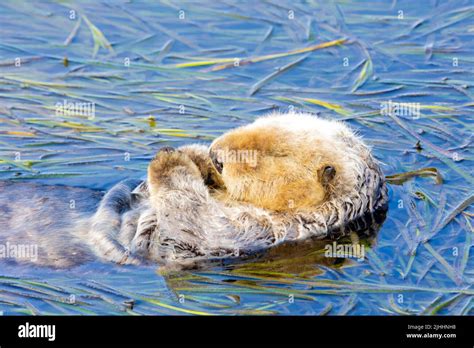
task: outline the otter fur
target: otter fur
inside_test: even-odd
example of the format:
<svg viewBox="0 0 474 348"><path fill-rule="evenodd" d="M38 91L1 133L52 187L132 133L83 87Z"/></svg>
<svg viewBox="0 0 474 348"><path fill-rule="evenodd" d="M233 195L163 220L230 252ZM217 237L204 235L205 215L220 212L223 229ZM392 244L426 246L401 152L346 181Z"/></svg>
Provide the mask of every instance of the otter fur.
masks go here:
<svg viewBox="0 0 474 348"><path fill-rule="evenodd" d="M316 238L331 237L332 231L337 231L338 235L344 234L344 226L367 213L386 208L387 191L383 174L369 149L353 131L342 123L321 119L308 114L276 114L258 119L252 124L233 130L216 139L209 148L197 145L184 147L175 151L167 149L158 153L148 168L148 191L147 208L141 217L139 225L131 246L133 252L158 262L183 262L193 259L204 259L247 255L285 242ZM251 152L255 153L256 161L248 161ZM210 178L213 185L211 189L204 182ZM212 167L205 168L209 161L211 157ZM238 153L245 154L244 159L238 157Z"/></svg>
<svg viewBox="0 0 474 348"><path fill-rule="evenodd" d="M344 226L356 219L386 208L388 198L384 177L369 149L351 129L341 122L329 121L307 114L290 113L271 115L257 119L254 123L233 130L216 139L209 147L202 145L188 145L176 149L162 148L148 166L147 181L141 183L131 180L116 185L99 202L92 192L83 193L97 205L95 214L78 212L76 217L48 224L47 229L54 227L50 242L45 234L40 238L47 253L55 239L63 253L50 255L64 261L55 263L68 265L65 244L66 239L77 249L71 249L70 258L79 253L86 258L92 254L102 259L126 264L131 263L153 262L161 264L188 264L203 260L242 257L287 242L344 235ZM7 203L2 199L9 184L3 184L0 200L0 211L6 212L0 222L9 227L8 238L34 238L39 233L25 230L18 234L21 223L12 225L9 219L16 214L11 208L12 196ZM41 221L38 217L45 208L28 211L28 219ZM37 223L32 229L42 229ZM0 239L6 231L0 231Z"/></svg>

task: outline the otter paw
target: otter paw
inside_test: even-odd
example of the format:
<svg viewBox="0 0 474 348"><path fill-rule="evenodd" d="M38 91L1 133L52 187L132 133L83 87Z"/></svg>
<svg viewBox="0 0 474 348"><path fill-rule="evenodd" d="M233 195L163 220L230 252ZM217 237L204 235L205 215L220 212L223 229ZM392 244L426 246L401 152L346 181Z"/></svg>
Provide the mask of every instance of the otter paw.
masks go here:
<svg viewBox="0 0 474 348"><path fill-rule="evenodd" d="M215 189L224 187L224 184L219 174L212 163L211 158L209 154L209 150L207 146L194 144L192 145L186 145L179 148L179 151L185 153L196 165L201 173L201 176L206 186L210 187Z"/></svg>
<svg viewBox="0 0 474 348"><path fill-rule="evenodd" d="M151 242L149 236L145 235L141 235L134 237L131 243L131 249L133 253L142 257L146 258L148 255L148 248Z"/></svg>
<svg viewBox="0 0 474 348"><path fill-rule="evenodd" d="M172 185L173 179L178 179L184 176L191 176L201 178L201 173L196 165L185 153L167 148L164 148L159 151L151 162L148 168L148 182L151 192L156 191L159 187Z"/></svg>

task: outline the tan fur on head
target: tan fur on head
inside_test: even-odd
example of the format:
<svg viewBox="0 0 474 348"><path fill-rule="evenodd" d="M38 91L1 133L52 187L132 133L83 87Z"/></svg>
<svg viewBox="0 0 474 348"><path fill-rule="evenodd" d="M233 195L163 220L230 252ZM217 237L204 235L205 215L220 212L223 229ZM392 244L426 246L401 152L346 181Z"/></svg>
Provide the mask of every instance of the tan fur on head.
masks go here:
<svg viewBox="0 0 474 348"><path fill-rule="evenodd" d="M320 205L331 197L337 189L340 194L351 190L358 174L358 164L367 150L350 129L342 123L324 120L308 114L291 113L283 115L275 114L257 119L254 123L236 129L225 134L214 141L210 148L210 154L219 170L229 199L247 202L259 207L275 211L285 211L310 209ZM330 166L336 171L330 170L324 170Z"/></svg>
<svg viewBox="0 0 474 348"><path fill-rule="evenodd" d="M142 209L137 226L137 232L130 243L131 254L166 263L241 256L285 242L315 238L334 237L345 234L347 224L385 207L388 197L383 174L369 150L350 128L339 122L324 120L308 114L272 114L258 119L254 123L231 131L216 139L209 149L201 145L184 146L176 149L162 149L148 167L149 199L146 194L137 209Z"/></svg>
<svg viewBox="0 0 474 348"><path fill-rule="evenodd" d="M388 197L383 173L368 149L350 128L339 122L326 120L307 114L272 114L258 119L254 123L228 132L215 140L209 149L201 145L183 146L173 151L161 150L150 165L148 172L149 200L145 199L145 209L140 216L136 234L130 244L132 253L165 264L175 263L180 264L215 258L240 257L287 242L329 237L334 238L350 232L345 226L368 215L372 221L376 211L385 209Z"/></svg>

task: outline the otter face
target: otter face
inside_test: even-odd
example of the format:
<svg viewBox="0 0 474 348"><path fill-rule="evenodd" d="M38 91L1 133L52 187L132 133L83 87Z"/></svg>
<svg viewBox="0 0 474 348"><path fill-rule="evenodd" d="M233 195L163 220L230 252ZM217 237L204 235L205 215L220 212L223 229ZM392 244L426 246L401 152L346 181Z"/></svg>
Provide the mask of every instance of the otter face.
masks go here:
<svg viewBox="0 0 474 348"><path fill-rule="evenodd" d="M308 208L312 208L321 204L329 198L337 182L343 180L347 173L344 162L344 153L348 146L341 138L345 136L333 127L335 122L322 120L315 117L306 115L287 114L262 118L251 124L231 131L216 139L210 147L210 157L225 186L227 194L231 200L244 201L263 208L276 211L284 211ZM341 124L337 124L344 127L343 132L349 130Z"/></svg>

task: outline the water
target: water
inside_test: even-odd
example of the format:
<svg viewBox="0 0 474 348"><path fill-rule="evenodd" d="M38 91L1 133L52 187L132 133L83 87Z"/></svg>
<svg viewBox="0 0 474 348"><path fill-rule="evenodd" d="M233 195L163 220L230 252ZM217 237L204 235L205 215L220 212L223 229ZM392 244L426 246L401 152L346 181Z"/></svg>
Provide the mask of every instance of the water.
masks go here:
<svg viewBox="0 0 474 348"><path fill-rule="evenodd" d="M7 314L330 314L473 314L472 203L472 114L474 9L472 1L430 2L397 1L269 2L258 4L242 2L165 2L159 3L116 1L111 4L33 1L22 3L8 1L0 3L0 179L24 180L105 190L123 178L143 178L148 162L160 146L209 142L227 130L249 122L270 111L295 109L315 113L325 118L346 120L369 143L387 175L435 167L443 177L442 185L429 176L417 176L399 185L390 185L390 206L386 221L374 240L367 244L365 260L323 258L323 246L234 265L214 265L206 269L165 275L154 267L125 267L96 263L65 271L17 266L0 266L0 310ZM211 71L226 62L182 68L176 65L225 58L230 58L230 67ZM295 50L344 38L346 42L301 54L288 54ZM383 113L383 102L408 103L404 112ZM277 53L288 53L279 58L249 63L235 58L259 57ZM59 106L70 103L83 108L70 115ZM266 79L279 68L294 62L293 68ZM94 113L86 107L94 104ZM94 57L94 41L98 46Z"/></svg>

